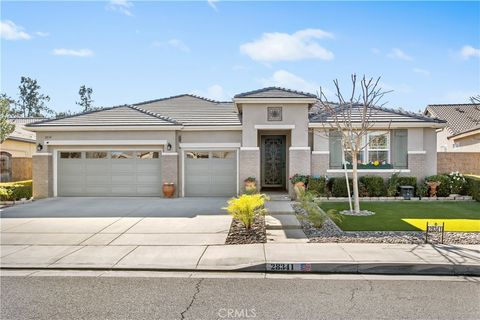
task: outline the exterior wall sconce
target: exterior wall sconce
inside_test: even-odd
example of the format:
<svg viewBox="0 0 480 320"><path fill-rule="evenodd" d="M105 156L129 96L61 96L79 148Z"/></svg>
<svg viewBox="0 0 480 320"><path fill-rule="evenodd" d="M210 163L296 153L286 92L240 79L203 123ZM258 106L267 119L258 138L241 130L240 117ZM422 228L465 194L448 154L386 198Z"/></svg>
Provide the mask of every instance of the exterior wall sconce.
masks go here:
<svg viewBox="0 0 480 320"><path fill-rule="evenodd" d="M167 151L171 151L172 147L173 146L169 143L167 143Z"/></svg>
<svg viewBox="0 0 480 320"><path fill-rule="evenodd" d="M43 150L43 145L39 143L40 144L37 144L36 150L39 152Z"/></svg>

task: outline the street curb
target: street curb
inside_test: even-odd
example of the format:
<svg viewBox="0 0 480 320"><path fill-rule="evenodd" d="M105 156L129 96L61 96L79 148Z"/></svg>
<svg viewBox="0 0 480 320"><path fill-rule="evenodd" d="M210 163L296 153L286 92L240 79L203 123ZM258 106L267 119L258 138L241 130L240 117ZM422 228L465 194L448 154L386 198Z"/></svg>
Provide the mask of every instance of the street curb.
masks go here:
<svg viewBox="0 0 480 320"><path fill-rule="evenodd" d="M0 266L0 270L28 270L32 269L41 270L84 270L107 271L160 271L183 272L249 272L274 273L325 274L367 274L390 275L431 275L454 276L480 276L480 265L457 265L435 264L418 264L396 263L354 263L350 264L340 263L264 263L243 267L215 268L187 268L183 269L179 268L131 267L126 268L118 267L113 267L109 268L101 267L97 268L93 267L71 266L56 267L52 266L41 266L29 265L21 266L17 265L13 266ZM290 270L284 269L272 270L272 265L291 266Z"/></svg>

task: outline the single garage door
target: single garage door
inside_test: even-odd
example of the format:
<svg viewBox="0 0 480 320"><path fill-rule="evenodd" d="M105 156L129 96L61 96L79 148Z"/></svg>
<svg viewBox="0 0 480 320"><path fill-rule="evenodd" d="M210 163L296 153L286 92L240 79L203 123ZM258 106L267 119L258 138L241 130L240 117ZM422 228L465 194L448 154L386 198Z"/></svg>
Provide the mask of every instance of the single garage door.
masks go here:
<svg viewBox="0 0 480 320"><path fill-rule="evenodd" d="M64 152L60 151L58 155L57 181L58 183L57 190L59 196L162 196L162 190L161 169L160 162L161 160L160 153L156 151L98 151Z"/></svg>
<svg viewBox="0 0 480 320"><path fill-rule="evenodd" d="M185 191L185 196L234 196L237 192L237 157L236 150L226 150L224 151L185 151L184 167L185 169L184 175Z"/></svg>

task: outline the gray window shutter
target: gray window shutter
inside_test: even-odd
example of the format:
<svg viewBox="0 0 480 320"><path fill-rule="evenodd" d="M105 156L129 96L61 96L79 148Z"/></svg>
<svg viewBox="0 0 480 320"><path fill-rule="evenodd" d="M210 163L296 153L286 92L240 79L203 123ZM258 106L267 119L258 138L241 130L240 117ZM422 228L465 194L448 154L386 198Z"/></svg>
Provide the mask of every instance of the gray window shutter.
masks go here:
<svg viewBox="0 0 480 320"><path fill-rule="evenodd" d="M342 161L343 157L342 156L343 151L342 142L342 136L341 132L330 130L329 135L329 154L330 168L342 168Z"/></svg>
<svg viewBox="0 0 480 320"><path fill-rule="evenodd" d="M394 168L408 168L408 133L407 129L397 129L392 131L392 136L391 155L392 163Z"/></svg>

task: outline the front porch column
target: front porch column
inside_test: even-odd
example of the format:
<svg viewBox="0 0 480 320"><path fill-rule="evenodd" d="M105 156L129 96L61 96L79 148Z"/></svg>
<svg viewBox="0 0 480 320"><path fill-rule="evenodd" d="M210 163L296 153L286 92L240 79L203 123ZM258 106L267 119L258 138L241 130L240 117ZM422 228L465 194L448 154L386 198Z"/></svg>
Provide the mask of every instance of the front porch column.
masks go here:
<svg viewBox="0 0 480 320"><path fill-rule="evenodd" d="M287 180L289 194L293 197L295 194L293 188L293 186L288 179L295 174L310 175L311 169L311 154L310 147L289 147L289 168Z"/></svg>
<svg viewBox="0 0 480 320"><path fill-rule="evenodd" d="M239 157L239 189L241 194L245 192L244 184L244 180L249 177L254 177L257 182L257 188L260 188L261 181L260 172L260 147L241 147Z"/></svg>
<svg viewBox="0 0 480 320"><path fill-rule="evenodd" d="M178 182L178 153L174 152L168 153L162 153L161 166L162 185L166 182L175 184L175 192L174 197L178 197L180 193L180 189L181 187ZM161 196L163 197L163 192Z"/></svg>
<svg viewBox="0 0 480 320"><path fill-rule="evenodd" d="M39 199L53 197L53 158L51 153L37 153L32 155L33 168L32 172L33 186L33 199Z"/></svg>

